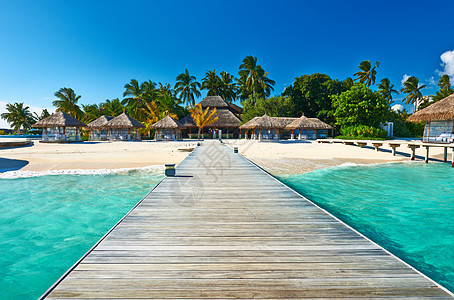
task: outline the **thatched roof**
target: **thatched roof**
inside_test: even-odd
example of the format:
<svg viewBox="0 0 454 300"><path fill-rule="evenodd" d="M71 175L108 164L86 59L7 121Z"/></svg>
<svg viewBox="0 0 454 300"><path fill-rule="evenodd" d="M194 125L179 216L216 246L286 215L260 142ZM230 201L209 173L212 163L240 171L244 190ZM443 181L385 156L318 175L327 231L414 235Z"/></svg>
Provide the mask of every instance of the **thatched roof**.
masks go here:
<svg viewBox="0 0 454 300"><path fill-rule="evenodd" d="M50 116L39 121L32 126L38 128L60 127L84 127L87 125L86 124L67 114L61 111L58 111Z"/></svg>
<svg viewBox="0 0 454 300"><path fill-rule="evenodd" d="M115 117L110 116L106 116L104 115L86 125L90 129L100 129L105 126L108 122L114 118Z"/></svg>
<svg viewBox="0 0 454 300"><path fill-rule="evenodd" d="M204 108L208 107L213 108L227 108L230 106L219 96L207 96L207 97L203 99L200 103L203 109Z"/></svg>
<svg viewBox="0 0 454 300"><path fill-rule="evenodd" d="M432 104L429 106L419 111L417 111L407 119L407 121L414 122L428 121L437 120L454 120L454 93L445 98Z"/></svg>
<svg viewBox="0 0 454 300"><path fill-rule="evenodd" d="M255 117L239 127L241 129L252 129L256 128L257 121L260 117L256 116L258 117Z"/></svg>
<svg viewBox="0 0 454 300"><path fill-rule="evenodd" d="M314 130L321 129L332 129L332 127L331 126L316 118L308 118L303 115L300 118L296 119L285 127L287 129L310 129Z"/></svg>
<svg viewBox="0 0 454 300"><path fill-rule="evenodd" d="M178 121L167 115L167 116L155 123L151 126L152 128L163 129L175 129L183 127L183 125Z"/></svg>
<svg viewBox="0 0 454 300"><path fill-rule="evenodd" d="M224 127L239 127L241 122L241 120L227 108L216 108L216 110L218 118L214 123L206 127L212 128L215 127L217 128ZM196 125L194 121L193 120L191 115L187 115L179 121L185 127L196 127Z"/></svg>
<svg viewBox="0 0 454 300"><path fill-rule="evenodd" d="M107 123L104 128L117 128L121 129L136 128L145 128L145 126L138 121L124 113L122 113L122 114L114 118Z"/></svg>
<svg viewBox="0 0 454 300"><path fill-rule="evenodd" d="M272 129L282 129L295 120L297 118L285 117L271 117L265 114L266 115L264 115L260 117L255 117L246 123L241 126L240 129L253 129L257 128Z"/></svg>

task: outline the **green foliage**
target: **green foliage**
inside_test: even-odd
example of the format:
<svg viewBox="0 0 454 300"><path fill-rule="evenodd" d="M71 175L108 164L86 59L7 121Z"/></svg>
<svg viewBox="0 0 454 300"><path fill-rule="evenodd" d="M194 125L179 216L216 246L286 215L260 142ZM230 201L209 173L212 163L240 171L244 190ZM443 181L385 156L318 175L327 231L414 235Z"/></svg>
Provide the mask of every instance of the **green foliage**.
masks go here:
<svg viewBox="0 0 454 300"><path fill-rule="evenodd" d="M392 95L393 93L398 94L400 93L398 91L394 89L394 84L391 84L390 80L388 78L383 78L378 86L378 90L382 93L385 98L391 102L392 100Z"/></svg>
<svg viewBox="0 0 454 300"><path fill-rule="evenodd" d="M410 103L415 105L415 111L418 107L418 105L420 101L423 97L421 90L427 86L425 85L420 85L419 83L419 79L413 76L410 76L403 84L404 87L401 90L402 93L406 93L407 94L404 99L406 104L410 104Z"/></svg>
<svg viewBox="0 0 454 300"><path fill-rule="evenodd" d="M337 95L332 95L333 102L333 106L335 110L334 115L337 119L337 124L344 126L363 125L377 127L382 123L386 121L389 115L390 107L390 101L386 100L384 96L378 91L373 92L364 84L356 84L349 90Z"/></svg>
<svg viewBox="0 0 454 300"><path fill-rule="evenodd" d="M57 99L53 101L53 106L57 107L57 111L62 111L76 118L81 119L83 113L78 104L77 104L81 96L76 94L72 88L67 88L65 87L56 92L54 95Z"/></svg>
<svg viewBox="0 0 454 300"><path fill-rule="evenodd" d="M6 106L6 112L1 114L1 118L7 121L13 129L17 131L21 129L27 130L31 128L31 127L37 120L33 114L30 111L28 106L24 106L24 103L17 103L11 104L7 103Z"/></svg>
<svg viewBox="0 0 454 300"><path fill-rule="evenodd" d="M265 114L274 117L286 117L291 116L294 109L293 103L289 97L282 96L266 98L261 98L257 95L250 95L247 100L242 102L244 112L243 119L243 123L248 121L257 116L261 116Z"/></svg>
<svg viewBox="0 0 454 300"><path fill-rule="evenodd" d="M326 74L315 73L311 75L304 75L296 78L293 84L285 89L283 96L289 96L294 105L294 109L290 116L299 117L303 114L308 117L316 117L332 125L336 122L332 105L332 100L329 96L339 94L350 89L353 83L351 78L341 81L332 79Z"/></svg>
<svg viewBox="0 0 454 300"><path fill-rule="evenodd" d="M196 81L196 77L189 75L188 69L185 69L185 73L179 74L176 78L176 83L174 87L175 91L179 96L182 101L188 105L195 105L195 97L199 97L201 96L200 92L201 84Z"/></svg>
<svg viewBox="0 0 454 300"><path fill-rule="evenodd" d="M394 128L393 135L396 137L421 137L423 133L424 129L424 122L416 123L406 121L410 114L408 114L406 110L402 111L391 111L389 115L389 121L394 122Z"/></svg>
<svg viewBox="0 0 454 300"><path fill-rule="evenodd" d="M357 67L361 70L357 72L353 75L358 77L354 79L359 81L359 83L363 83L370 87L371 84L375 84L376 76L377 72L375 69L379 67L379 62L376 62L373 68L372 69L371 63L369 60L365 60L360 63L359 67Z"/></svg>
<svg viewBox="0 0 454 300"><path fill-rule="evenodd" d="M255 94L261 97L268 97L274 89L273 87L276 82L268 78L268 72L265 72L261 65L257 65L257 57L248 56L244 58L242 63L239 67L239 77L238 81L239 89L239 95L242 100L248 99L249 96Z"/></svg>
<svg viewBox="0 0 454 300"><path fill-rule="evenodd" d="M0 135L6 135L6 132L4 130L0 130Z"/></svg>
<svg viewBox="0 0 454 300"><path fill-rule="evenodd" d="M340 131L342 136L351 137L377 138L383 139L386 138L387 134L383 129L370 126L362 125L356 125L352 126L343 126Z"/></svg>

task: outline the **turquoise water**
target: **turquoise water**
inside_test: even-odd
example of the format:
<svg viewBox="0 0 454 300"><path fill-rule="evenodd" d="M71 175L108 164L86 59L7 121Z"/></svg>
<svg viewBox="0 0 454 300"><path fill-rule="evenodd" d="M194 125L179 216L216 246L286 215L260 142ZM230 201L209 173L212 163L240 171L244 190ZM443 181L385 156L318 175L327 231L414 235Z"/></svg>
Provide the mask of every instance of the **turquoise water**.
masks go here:
<svg viewBox="0 0 454 300"><path fill-rule="evenodd" d="M163 177L149 172L136 170L120 174L90 175L52 175L15 179L0 179L0 283L1 299L35 299L43 293L146 194Z"/></svg>
<svg viewBox="0 0 454 300"><path fill-rule="evenodd" d="M324 169L300 175L281 177L279 179L385 248L447 288L454 292L454 169L448 164L399 163L381 165L341 167Z"/></svg>

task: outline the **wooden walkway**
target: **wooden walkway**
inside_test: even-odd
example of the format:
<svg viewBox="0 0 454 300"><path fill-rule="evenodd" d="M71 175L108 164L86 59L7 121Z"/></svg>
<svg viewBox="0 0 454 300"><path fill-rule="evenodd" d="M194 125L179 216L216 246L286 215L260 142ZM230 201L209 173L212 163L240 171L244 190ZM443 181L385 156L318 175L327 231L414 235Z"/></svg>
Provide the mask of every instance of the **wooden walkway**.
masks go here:
<svg viewBox="0 0 454 300"><path fill-rule="evenodd" d="M167 177L112 230L71 270L43 296L49 299L78 298L152 299L185 298L263 298L269 299L330 298L451 298L451 294L310 202L225 146L213 141L208 141L194 150L177 168L177 177Z"/></svg>

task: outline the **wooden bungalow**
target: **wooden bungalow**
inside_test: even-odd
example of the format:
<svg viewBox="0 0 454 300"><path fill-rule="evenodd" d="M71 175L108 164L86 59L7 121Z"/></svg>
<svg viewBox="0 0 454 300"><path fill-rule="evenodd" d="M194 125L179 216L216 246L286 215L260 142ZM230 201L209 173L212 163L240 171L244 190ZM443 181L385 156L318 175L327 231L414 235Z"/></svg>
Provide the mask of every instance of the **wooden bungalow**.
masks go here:
<svg viewBox="0 0 454 300"><path fill-rule="evenodd" d="M105 127L109 121L113 119L115 117L109 116L105 116L103 115L97 119L87 124L87 126L90 131L90 140L107 140L108 138L108 134L109 130Z"/></svg>
<svg viewBox="0 0 454 300"><path fill-rule="evenodd" d="M140 140L140 135L139 131L141 128L145 128L145 126L135 119L129 116L125 113L122 114L110 120L104 127L109 133L108 139L114 141L118 140L123 141Z"/></svg>
<svg viewBox="0 0 454 300"><path fill-rule="evenodd" d="M328 135L328 130L333 129L331 126L316 118L308 118L303 115L289 124L285 128L291 131L291 139L295 139L295 134L296 132L299 140L305 139L309 139L326 138Z"/></svg>
<svg viewBox="0 0 454 300"><path fill-rule="evenodd" d="M423 137L423 142L450 143L454 142L454 94L453 94L441 100L440 100L421 110L417 111L407 119L407 121L414 122L426 122Z"/></svg>
<svg viewBox="0 0 454 300"><path fill-rule="evenodd" d="M38 128L43 128L42 138L41 142L56 143L73 142L77 142L81 141L79 128L88 126L86 124L67 114L61 111L58 111L50 116L39 121L32 126Z"/></svg>
<svg viewBox="0 0 454 300"><path fill-rule="evenodd" d="M283 117L271 117L266 114L260 117L255 117L246 123L240 126L240 130L245 132L245 138L257 139L261 141L262 140L278 140L281 138L282 130L289 124L297 118Z"/></svg>
<svg viewBox="0 0 454 300"><path fill-rule="evenodd" d="M181 130L184 126L178 121L168 115L166 117L153 124L151 127L156 129L155 138L155 140L159 141L162 140L180 140L181 138Z"/></svg>
<svg viewBox="0 0 454 300"><path fill-rule="evenodd" d="M236 111L219 96L206 96L200 103L204 110L208 108L212 109L216 108L218 118L219 119L212 124L204 128L202 134L207 134L211 138L216 138L221 132L223 138L237 138L239 135L239 128L241 120L234 112ZM180 120L180 123L185 127L184 136L188 136L190 138L195 138L197 135L198 129L190 114Z"/></svg>

